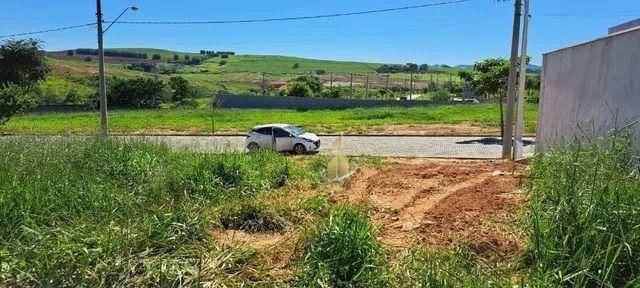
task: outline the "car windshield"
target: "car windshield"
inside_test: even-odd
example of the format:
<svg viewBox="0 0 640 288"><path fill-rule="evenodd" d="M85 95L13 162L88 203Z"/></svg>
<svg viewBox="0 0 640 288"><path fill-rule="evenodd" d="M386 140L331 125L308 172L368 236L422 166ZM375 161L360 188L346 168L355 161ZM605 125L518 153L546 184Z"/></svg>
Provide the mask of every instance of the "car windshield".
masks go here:
<svg viewBox="0 0 640 288"><path fill-rule="evenodd" d="M288 126L284 128L284 129L289 132L295 136L299 136L303 134L305 134L305 132L301 129L295 126Z"/></svg>

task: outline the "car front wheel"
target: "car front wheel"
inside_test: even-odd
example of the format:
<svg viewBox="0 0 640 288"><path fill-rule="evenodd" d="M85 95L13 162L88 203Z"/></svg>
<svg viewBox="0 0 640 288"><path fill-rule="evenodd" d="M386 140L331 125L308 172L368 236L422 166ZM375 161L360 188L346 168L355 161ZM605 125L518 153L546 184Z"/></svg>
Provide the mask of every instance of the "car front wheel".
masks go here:
<svg viewBox="0 0 640 288"><path fill-rule="evenodd" d="M298 155L302 155L306 153L306 147L302 144L295 144L293 148L294 153Z"/></svg>

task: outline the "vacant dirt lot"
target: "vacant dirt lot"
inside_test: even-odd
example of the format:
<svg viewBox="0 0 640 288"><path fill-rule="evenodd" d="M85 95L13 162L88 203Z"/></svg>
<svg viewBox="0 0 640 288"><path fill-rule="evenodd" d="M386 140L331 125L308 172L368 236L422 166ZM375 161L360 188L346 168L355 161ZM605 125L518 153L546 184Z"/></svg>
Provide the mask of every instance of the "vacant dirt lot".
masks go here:
<svg viewBox="0 0 640 288"><path fill-rule="evenodd" d="M474 245L480 254L508 256L514 255L521 247L520 239L514 227L520 210L522 197L520 192L521 176L525 169L524 165L493 161L402 160L394 160L388 166L379 168L363 168L346 184L340 197L345 201L354 204L363 204L372 208L374 221L381 226L380 240L386 244L398 247L407 247L416 245L449 246L464 242Z"/></svg>
<svg viewBox="0 0 640 288"><path fill-rule="evenodd" d="M358 205L369 207L373 221L380 229L379 238L382 243L398 248L419 246L451 248L458 244L468 244L476 249L478 254L486 258L497 257L505 260L514 258L523 246L522 237L517 233L516 225L523 198L520 188L526 165L497 161L477 161L410 159L393 159L386 165L375 167L362 167L346 184L333 187L328 194L331 202ZM227 244L245 245L269 252L264 260L284 266L290 258L300 231L288 230L277 233L251 233L230 230L214 232L215 237ZM295 199L309 197L303 190Z"/></svg>

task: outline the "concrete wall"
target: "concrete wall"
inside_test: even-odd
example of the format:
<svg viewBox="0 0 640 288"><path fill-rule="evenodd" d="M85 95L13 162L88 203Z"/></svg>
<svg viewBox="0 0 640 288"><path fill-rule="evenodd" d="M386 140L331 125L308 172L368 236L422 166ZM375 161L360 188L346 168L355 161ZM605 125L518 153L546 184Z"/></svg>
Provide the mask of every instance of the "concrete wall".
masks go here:
<svg viewBox="0 0 640 288"><path fill-rule="evenodd" d="M640 28L609 36L586 43L545 54L543 61L541 96L538 125L538 147L543 151L555 142L585 136L581 134L600 135L613 128L618 123L632 123L640 113ZM632 127L637 135L640 131L640 125L636 123Z"/></svg>
<svg viewBox="0 0 640 288"><path fill-rule="evenodd" d="M312 110L334 110L358 108L393 107L417 107L434 106L452 103L448 102L414 101L378 100L342 99L310 98L288 97L264 96L242 95L219 95L217 98L220 103L221 108L252 108L275 109Z"/></svg>

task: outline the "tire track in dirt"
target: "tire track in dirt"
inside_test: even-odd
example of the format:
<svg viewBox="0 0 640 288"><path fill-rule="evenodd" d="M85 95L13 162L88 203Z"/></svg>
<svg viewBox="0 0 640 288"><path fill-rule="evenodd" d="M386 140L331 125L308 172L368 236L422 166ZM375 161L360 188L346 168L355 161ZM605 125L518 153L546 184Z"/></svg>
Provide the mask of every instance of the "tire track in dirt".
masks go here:
<svg viewBox="0 0 640 288"><path fill-rule="evenodd" d="M501 250L513 250L513 248L502 249L501 245L512 247L517 240L509 231L515 223L515 216L520 206L520 198L511 193L519 187L519 178L526 166L498 161L458 161L436 160L408 161L398 160L386 167L374 168L362 168L344 187L343 199L349 204L362 204L371 207L373 220L381 229L379 237L382 242L391 246L406 247L418 244L429 245L450 245L467 240ZM486 223L498 223L493 226ZM501 231L490 231L495 228ZM495 171L510 171L497 173Z"/></svg>

